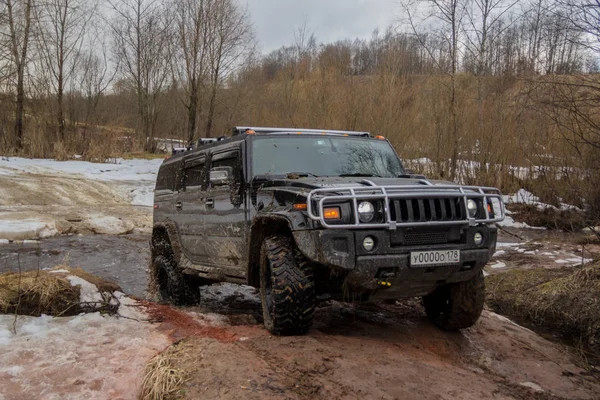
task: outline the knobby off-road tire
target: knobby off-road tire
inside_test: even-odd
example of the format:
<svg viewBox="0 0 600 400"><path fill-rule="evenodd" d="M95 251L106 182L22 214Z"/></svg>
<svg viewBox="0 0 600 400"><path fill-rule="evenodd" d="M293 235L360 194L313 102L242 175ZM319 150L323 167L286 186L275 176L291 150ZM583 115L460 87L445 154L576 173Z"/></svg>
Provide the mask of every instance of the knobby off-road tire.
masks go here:
<svg viewBox="0 0 600 400"><path fill-rule="evenodd" d="M154 278L158 289L158 293L161 300L177 305L197 305L200 301L200 294L198 281L195 277L184 275L177 267L170 257L159 255L154 259L153 264Z"/></svg>
<svg viewBox="0 0 600 400"><path fill-rule="evenodd" d="M290 238L279 235L275 235L264 240L261 249L260 282L260 289L265 327L273 334L282 335L298 335L307 333L312 323L315 304L315 294L313 274L311 265L299 252Z"/></svg>
<svg viewBox="0 0 600 400"><path fill-rule="evenodd" d="M423 302L428 318L436 325L442 329L450 331L467 328L475 324L479 318L483 309L485 297L485 284L483 272L481 271L470 280L458 283L447 284L438 288L431 294L423 297Z"/></svg>

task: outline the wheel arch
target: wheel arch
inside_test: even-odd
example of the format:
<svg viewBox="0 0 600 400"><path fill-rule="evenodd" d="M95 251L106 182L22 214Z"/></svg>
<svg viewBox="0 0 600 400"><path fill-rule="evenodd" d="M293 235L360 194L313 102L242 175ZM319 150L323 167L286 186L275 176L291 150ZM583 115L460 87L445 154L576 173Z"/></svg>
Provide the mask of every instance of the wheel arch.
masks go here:
<svg viewBox="0 0 600 400"><path fill-rule="evenodd" d="M277 234L289 236L292 241L294 241L291 224L287 217L270 215L269 216L256 217L251 227L251 231L248 252L249 255L247 277L248 285L256 287L260 287L260 254L263 241L268 237Z"/></svg>
<svg viewBox="0 0 600 400"><path fill-rule="evenodd" d="M160 255L168 256L172 256L175 260L179 260L181 253L181 249L177 230L174 224L170 223L158 223L153 226L152 234L150 242L151 254L152 259Z"/></svg>

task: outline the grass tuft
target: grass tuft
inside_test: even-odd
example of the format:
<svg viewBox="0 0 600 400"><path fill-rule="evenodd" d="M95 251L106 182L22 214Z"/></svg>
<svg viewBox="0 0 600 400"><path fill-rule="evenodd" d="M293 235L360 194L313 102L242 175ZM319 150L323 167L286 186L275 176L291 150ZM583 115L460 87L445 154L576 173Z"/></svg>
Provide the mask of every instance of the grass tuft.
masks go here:
<svg viewBox="0 0 600 400"><path fill-rule="evenodd" d="M141 390L139 396L139 400L174 400L181 399L183 395L182 391L182 387L188 378L186 373L178 368L174 367L173 362L174 359L180 357L180 353L177 343L161 353L157 355L149 361L145 368L145 372Z"/></svg>

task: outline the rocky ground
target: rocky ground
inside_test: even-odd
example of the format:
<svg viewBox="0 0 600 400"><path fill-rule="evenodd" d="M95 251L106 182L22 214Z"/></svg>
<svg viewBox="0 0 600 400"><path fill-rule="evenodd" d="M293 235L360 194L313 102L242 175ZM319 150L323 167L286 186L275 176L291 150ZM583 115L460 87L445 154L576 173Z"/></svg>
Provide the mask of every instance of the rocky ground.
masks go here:
<svg viewBox="0 0 600 400"><path fill-rule="evenodd" d="M31 398L64 399L135 399L140 391L146 361L177 342L173 367L184 372L186 377L181 394L186 398L253 398L302 399L314 398L447 399L464 398L525 399L600 398L599 382L569 347L546 339L486 309L478 325L458 333L442 332L428 322L418 301L408 300L391 304L348 304L329 301L318 306L314 328L304 337L276 337L263 330L260 303L253 288L229 284L215 285L203 289L200 307L176 308L135 299L145 297L150 207L132 204L151 180L145 173L140 185L131 179L111 180L54 166L8 168L0 162L0 226L22 236L9 243L9 236L0 241L0 272L45 268L66 263L119 283L123 291L134 296L123 300L127 307L112 317L96 313L60 318L0 316L0 400ZM495 275L511 268L560 267L579 264L598 256L600 249L591 245L582 247L576 237L541 230L507 228L500 236L498 251L485 272ZM24 236L23 219L36 229L45 223L47 232L38 241ZM88 222L104 218L109 231L94 230ZM24 188L32 188L27 196L16 196ZM119 170L98 175L123 173Z"/></svg>

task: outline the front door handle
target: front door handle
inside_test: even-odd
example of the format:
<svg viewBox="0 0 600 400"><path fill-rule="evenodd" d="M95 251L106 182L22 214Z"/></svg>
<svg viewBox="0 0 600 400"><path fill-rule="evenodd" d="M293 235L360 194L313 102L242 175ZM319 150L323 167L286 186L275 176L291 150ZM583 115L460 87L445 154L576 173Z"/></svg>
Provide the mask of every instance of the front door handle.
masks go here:
<svg viewBox="0 0 600 400"><path fill-rule="evenodd" d="M210 198L207 198L206 201L206 207L210 208L214 208L214 199Z"/></svg>
<svg viewBox="0 0 600 400"><path fill-rule="evenodd" d="M176 203L175 206L177 210L181 210L182 208L182 202L180 201Z"/></svg>

